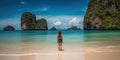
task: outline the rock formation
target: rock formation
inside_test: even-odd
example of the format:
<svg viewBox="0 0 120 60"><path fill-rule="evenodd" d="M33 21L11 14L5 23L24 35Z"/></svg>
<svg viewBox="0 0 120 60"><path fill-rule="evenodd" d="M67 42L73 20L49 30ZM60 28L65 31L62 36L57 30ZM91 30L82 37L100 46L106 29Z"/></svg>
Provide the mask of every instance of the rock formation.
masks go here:
<svg viewBox="0 0 120 60"><path fill-rule="evenodd" d="M30 30L34 29L35 26L34 26L36 22L36 16L30 12L24 12L21 17L21 24L22 30Z"/></svg>
<svg viewBox="0 0 120 60"><path fill-rule="evenodd" d="M56 27L53 26L50 30L56 30Z"/></svg>
<svg viewBox="0 0 120 60"><path fill-rule="evenodd" d="M86 15L84 17L84 29L87 30L109 30L116 29L120 29L120 0L89 0L88 9L87 7Z"/></svg>
<svg viewBox="0 0 120 60"><path fill-rule="evenodd" d="M35 24L35 29L40 30L48 30L47 23L47 22L43 17L42 19L38 19L36 25Z"/></svg>
<svg viewBox="0 0 120 60"><path fill-rule="evenodd" d="M30 12L24 12L21 17L21 29L24 30L47 30L48 29L47 24L47 22L44 18L40 19L39 18L36 22L36 16Z"/></svg>
<svg viewBox="0 0 120 60"><path fill-rule="evenodd" d="M82 30L76 26L71 26L73 27L68 28L68 30Z"/></svg>
<svg viewBox="0 0 120 60"><path fill-rule="evenodd" d="M2 30L7 31L14 31L16 29L12 26L9 25L7 26Z"/></svg>

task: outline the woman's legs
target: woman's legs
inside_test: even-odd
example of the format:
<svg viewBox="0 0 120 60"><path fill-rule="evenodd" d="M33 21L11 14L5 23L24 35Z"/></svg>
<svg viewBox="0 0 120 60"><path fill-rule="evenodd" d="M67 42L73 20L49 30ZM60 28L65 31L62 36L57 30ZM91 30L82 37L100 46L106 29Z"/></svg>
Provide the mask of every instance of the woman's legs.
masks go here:
<svg viewBox="0 0 120 60"><path fill-rule="evenodd" d="M62 49L62 43L60 43L60 49Z"/></svg>
<svg viewBox="0 0 120 60"><path fill-rule="evenodd" d="M62 43L58 43L58 49L61 50L62 50Z"/></svg>
<svg viewBox="0 0 120 60"><path fill-rule="evenodd" d="M58 42L58 50L60 50L60 44Z"/></svg>

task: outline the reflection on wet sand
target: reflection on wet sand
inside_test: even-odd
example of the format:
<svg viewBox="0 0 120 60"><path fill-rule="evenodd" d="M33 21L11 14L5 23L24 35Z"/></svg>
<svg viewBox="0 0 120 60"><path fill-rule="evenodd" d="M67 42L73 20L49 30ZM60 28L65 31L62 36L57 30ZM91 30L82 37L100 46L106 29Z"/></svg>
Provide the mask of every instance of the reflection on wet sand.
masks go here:
<svg viewBox="0 0 120 60"><path fill-rule="evenodd" d="M120 60L120 56L119 58L120 54L120 45L116 45L108 44L110 45L106 45L102 46L104 45L100 46L102 45L96 46L91 46L84 48L85 56L85 60Z"/></svg>
<svg viewBox="0 0 120 60"><path fill-rule="evenodd" d="M34 52L32 51L36 49L36 48L34 44L32 45L31 46L31 41L33 44L36 40L32 38L27 38L27 36L28 34L23 33L21 33L21 38L20 51L22 54L26 54L25 56L23 55L24 56L20 56L19 60L35 60L35 57L37 56L33 55L27 55L27 54L32 53ZM29 34L30 35L34 35L34 33L29 33Z"/></svg>
<svg viewBox="0 0 120 60"><path fill-rule="evenodd" d="M36 56L31 54L29 55L29 53L33 53L33 50L35 50L37 48L34 45L31 46L28 44L28 45L24 45L25 44L21 45L21 48L20 51L22 54L27 54L25 56L24 55L23 56L20 56L20 60L35 60ZM28 54L28 55L27 55Z"/></svg>
<svg viewBox="0 0 120 60"><path fill-rule="evenodd" d="M35 60L35 57L37 56L31 55L29 56L20 56L20 60Z"/></svg>
<svg viewBox="0 0 120 60"><path fill-rule="evenodd" d="M59 51L58 54L58 60L62 60L62 51Z"/></svg>
<svg viewBox="0 0 120 60"><path fill-rule="evenodd" d="M86 53L85 56L85 60L120 60L120 53L114 53L116 52L110 53L100 53L93 52L89 53Z"/></svg>

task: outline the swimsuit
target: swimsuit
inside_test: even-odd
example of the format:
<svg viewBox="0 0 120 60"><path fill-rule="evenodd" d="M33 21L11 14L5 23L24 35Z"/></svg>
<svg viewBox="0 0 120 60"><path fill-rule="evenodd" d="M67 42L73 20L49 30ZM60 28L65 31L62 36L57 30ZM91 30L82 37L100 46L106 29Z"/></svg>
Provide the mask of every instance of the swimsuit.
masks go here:
<svg viewBox="0 0 120 60"><path fill-rule="evenodd" d="M58 39L58 41L56 42L60 43L61 42L62 43L63 42L62 39Z"/></svg>

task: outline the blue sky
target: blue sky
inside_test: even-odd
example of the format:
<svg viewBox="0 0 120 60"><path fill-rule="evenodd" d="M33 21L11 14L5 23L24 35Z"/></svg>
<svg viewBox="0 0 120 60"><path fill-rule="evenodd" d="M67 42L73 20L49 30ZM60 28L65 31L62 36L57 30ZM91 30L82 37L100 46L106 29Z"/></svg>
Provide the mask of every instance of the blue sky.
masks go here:
<svg viewBox="0 0 120 60"><path fill-rule="evenodd" d="M68 28L72 26L77 26L81 28L82 28L83 24L81 23L83 23L83 19L88 5L88 0L0 0L0 8L1 6L0 11L0 30L2 30L5 26L10 25L14 26L16 30L20 30L21 29L20 26L20 22L21 14L24 12L31 12L35 14L37 18L37 19L44 18L48 21L48 26L50 29L53 25L54 26L59 29L64 29Z"/></svg>

